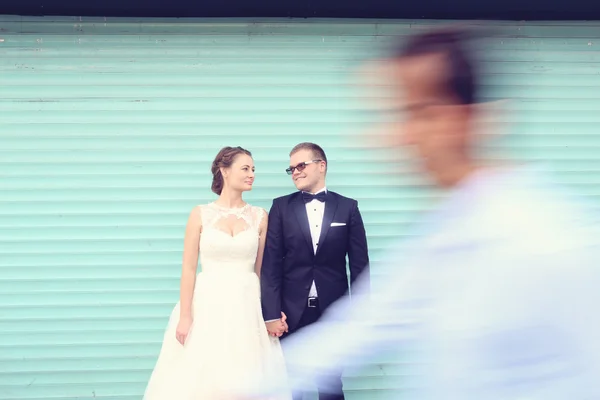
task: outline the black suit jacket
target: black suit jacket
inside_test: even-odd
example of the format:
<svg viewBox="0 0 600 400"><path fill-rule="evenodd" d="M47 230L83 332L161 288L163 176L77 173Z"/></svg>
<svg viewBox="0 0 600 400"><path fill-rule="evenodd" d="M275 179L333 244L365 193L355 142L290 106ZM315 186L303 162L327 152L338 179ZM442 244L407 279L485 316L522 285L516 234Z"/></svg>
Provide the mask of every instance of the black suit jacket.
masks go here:
<svg viewBox="0 0 600 400"><path fill-rule="evenodd" d="M314 279L317 288L320 310L324 311L332 303L348 293L349 285L361 275L361 288L368 288L369 262L366 235L357 201L340 195L334 192L328 191L318 248L314 253L306 208L300 191L274 200L269 215L265 249L261 271L261 291L263 315L265 321L281 318L281 311L285 312L290 332L294 331L307 305L310 288ZM346 265L346 256L348 256L350 275L348 280ZM333 222L346 224L339 226L330 226Z"/></svg>

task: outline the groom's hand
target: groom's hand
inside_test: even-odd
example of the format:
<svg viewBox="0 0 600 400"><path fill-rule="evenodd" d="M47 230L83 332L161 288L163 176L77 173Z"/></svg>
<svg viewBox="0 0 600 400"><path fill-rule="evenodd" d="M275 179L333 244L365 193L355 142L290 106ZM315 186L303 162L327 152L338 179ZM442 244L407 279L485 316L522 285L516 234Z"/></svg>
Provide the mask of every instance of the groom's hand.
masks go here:
<svg viewBox="0 0 600 400"><path fill-rule="evenodd" d="M284 328L284 332L288 332L288 325L286 321L287 319L287 317L284 312L281 312L282 318L281 317L281 322Z"/></svg>
<svg viewBox="0 0 600 400"><path fill-rule="evenodd" d="M268 322L266 324L267 330L271 336L278 337L283 336L281 335L285 332L286 328L281 321L282 320L278 320L274 321Z"/></svg>
<svg viewBox="0 0 600 400"><path fill-rule="evenodd" d="M266 323L267 330L271 336L278 337L282 337L283 333L288 331L288 326L286 322L287 316L282 311L282 319L278 320L267 322Z"/></svg>

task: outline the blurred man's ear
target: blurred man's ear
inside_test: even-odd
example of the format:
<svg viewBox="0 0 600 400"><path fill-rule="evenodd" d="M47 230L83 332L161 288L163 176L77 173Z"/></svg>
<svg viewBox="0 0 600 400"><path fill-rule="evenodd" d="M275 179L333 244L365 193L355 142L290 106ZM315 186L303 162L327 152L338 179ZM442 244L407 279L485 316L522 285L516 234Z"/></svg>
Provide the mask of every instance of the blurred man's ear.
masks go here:
<svg viewBox="0 0 600 400"><path fill-rule="evenodd" d="M472 110L473 127L479 138L476 140L494 140L498 138L506 136L513 124L509 120L511 104L510 100L497 100L488 102L473 104L470 106Z"/></svg>
<svg viewBox="0 0 600 400"><path fill-rule="evenodd" d="M490 102L475 104L471 105L472 111L472 120L471 120L473 136L471 140L471 145L473 149L472 156L479 162L488 162L488 160L506 160L507 145L502 145L503 140L510 140L510 136L514 123L510 121L511 105L509 100L499 100Z"/></svg>

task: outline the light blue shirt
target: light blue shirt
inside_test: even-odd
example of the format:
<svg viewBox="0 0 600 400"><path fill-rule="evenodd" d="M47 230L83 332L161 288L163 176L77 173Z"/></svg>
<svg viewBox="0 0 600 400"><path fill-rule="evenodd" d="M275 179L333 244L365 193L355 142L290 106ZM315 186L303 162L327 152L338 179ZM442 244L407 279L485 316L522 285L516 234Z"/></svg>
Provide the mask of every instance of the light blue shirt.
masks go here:
<svg viewBox="0 0 600 400"><path fill-rule="evenodd" d="M418 355L420 363L412 385L413 391L404 398L424 400L541 400L600 399L600 279L600 237L597 217L534 170L518 169L478 172L462 183L422 225L420 234L410 243L403 243L390 249L388 262L378 267L378 271L386 270L385 283L373 287L371 297L338 302L329 309L321 320L286 339L284 347L292 384L299 388L310 387L314 376L342 366L357 366L406 349ZM265 392L279 390L277 382L265 382Z"/></svg>

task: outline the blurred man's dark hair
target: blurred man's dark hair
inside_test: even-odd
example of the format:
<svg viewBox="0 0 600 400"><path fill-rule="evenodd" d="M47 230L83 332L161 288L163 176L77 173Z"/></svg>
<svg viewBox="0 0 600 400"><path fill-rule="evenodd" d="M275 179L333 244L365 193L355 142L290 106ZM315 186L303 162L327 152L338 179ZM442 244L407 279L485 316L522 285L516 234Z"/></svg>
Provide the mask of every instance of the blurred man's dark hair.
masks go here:
<svg viewBox="0 0 600 400"><path fill-rule="evenodd" d="M445 27L412 36L402 42L401 46L394 51L393 58L400 59L439 54L445 58L446 64L446 73L443 81L444 89L447 93L457 104L466 105L477 103L477 74L473 53L470 48L472 40L477 38L472 30L456 27Z"/></svg>

